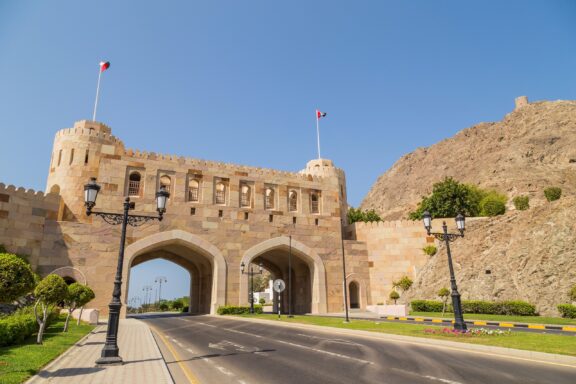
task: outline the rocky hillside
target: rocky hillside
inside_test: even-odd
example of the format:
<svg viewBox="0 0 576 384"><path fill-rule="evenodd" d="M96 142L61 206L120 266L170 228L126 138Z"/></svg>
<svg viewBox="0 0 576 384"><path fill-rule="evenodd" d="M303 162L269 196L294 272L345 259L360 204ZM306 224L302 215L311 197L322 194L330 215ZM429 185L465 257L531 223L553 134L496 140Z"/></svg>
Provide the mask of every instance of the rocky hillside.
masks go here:
<svg viewBox="0 0 576 384"><path fill-rule="evenodd" d="M461 131L453 137L426 148L420 148L404 156L377 180L361 204L361 209L374 209L386 220L406 218L408 213L416 207L422 196L430 193L434 183L449 175L462 182L473 183L485 188L496 189L512 198L517 195L530 194L530 205L537 206L544 202L543 189L549 186L561 186L565 195L576 192L576 101L532 102L518 108L499 122L479 124Z"/></svg>
<svg viewBox="0 0 576 384"><path fill-rule="evenodd" d="M470 223L465 237L452 244L457 279L463 299L522 299L535 303L542 314L556 314L556 304L567 301L567 291L576 281L576 101L556 101L533 103L519 107L498 123L483 123L463 130L453 137L427 148L421 148L403 157L389 170L380 177L362 203L361 209L374 209L385 219L405 218L416 206L422 196L430 193L433 184L447 176L504 193L511 199L518 195L530 195L530 209L526 211L515 211L511 203L506 215ZM417 274L413 288L408 292L406 299L417 298L437 299L436 292L443 286L449 287L448 271L445 248L441 244L438 252ZM563 193L561 200L549 203L544 199L543 190L549 186L561 186Z"/></svg>
<svg viewBox="0 0 576 384"><path fill-rule="evenodd" d="M571 196L525 211L514 211L498 217L469 223L464 239L460 239L451 244L453 259L459 290L464 300L525 300L534 304L542 314L556 314L556 304L568 302L568 292L570 287L576 283L576 197ZM405 294L408 301L414 298L425 298L438 300L436 294L441 287L450 287L446 251L444 245L440 244L438 251L418 273L413 287Z"/></svg>

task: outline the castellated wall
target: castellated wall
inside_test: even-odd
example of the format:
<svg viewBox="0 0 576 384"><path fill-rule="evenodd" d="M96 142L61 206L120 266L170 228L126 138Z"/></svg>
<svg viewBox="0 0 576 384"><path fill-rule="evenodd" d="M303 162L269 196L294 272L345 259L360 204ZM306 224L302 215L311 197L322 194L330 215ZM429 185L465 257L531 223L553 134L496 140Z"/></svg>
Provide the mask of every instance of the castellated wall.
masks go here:
<svg viewBox="0 0 576 384"><path fill-rule="evenodd" d="M346 232L348 237L362 242L366 245L371 293L372 304L390 302L389 295L392 289L392 282L406 275L414 281L420 268L425 265L429 258L422 250L427 244L434 244L434 237L428 237L422 223L418 221L388 221L368 223L358 222L347 227Z"/></svg>

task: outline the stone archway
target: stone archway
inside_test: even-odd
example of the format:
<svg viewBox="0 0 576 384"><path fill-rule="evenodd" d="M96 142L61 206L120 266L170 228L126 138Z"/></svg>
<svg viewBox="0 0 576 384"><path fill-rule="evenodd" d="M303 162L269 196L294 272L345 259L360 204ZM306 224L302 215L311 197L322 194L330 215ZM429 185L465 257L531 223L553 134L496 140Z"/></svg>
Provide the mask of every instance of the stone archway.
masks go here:
<svg viewBox="0 0 576 384"><path fill-rule="evenodd" d="M299 260L306 264L309 271L310 296L310 312L314 314L321 314L327 312L326 288L326 274L324 265L321 259L313 249L294 239L290 240L289 236L280 236L262 242L252 247L245 252L241 261L248 265L256 259L262 258L267 254L271 252L288 252L291 244L292 254L296 260ZM240 281L239 290L240 304L247 304L248 300L248 276L240 272L239 281ZM274 269L272 265L264 266L269 270ZM264 264L272 262L264 259Z"/></svg>
<svg viewBox="0 0 576 384"><path fill-rule="evenodd" d="M197 260L204 259L211 269L210 280L210 302L206 312L215 314L219 306L226 304L226 283L227 267L225 259L219 249L207 241L196 235L180 230L172 230L154 234L141 239L129 245L125 250L123 270L123 289L122 296L126 302L127 297L131 266L155 258L165 258L175 262L189 270L193 279L198 272ZM191 287L197 286L197 282L193 281Z"/></svg>

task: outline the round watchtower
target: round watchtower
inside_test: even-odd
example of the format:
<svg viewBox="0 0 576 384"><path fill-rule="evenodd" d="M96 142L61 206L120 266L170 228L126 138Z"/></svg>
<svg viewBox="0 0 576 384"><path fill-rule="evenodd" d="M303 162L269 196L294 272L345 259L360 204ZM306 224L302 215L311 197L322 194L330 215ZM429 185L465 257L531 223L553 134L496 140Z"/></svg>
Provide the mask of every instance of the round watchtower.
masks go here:
<svg viewBox="0 0 576 384"><path fill-rule="evenodd" d="M84 216L83 185L92 177L98 178L99 172L100 159L105 156L118 156L125 150L122 142L111 134L111 128L102 123L84 120L76 122L72 128L63 129L57 132L55 136L46 190L48 192L59 193L62 198L63 204L60 214L60 220L77 221Z"/></svg>

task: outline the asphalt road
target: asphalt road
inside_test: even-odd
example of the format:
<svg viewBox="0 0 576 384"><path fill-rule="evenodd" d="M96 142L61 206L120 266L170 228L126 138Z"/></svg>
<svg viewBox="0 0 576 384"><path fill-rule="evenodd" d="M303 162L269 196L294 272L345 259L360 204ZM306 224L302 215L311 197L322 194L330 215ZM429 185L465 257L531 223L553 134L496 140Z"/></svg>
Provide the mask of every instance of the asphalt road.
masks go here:
<svg viewBox="0 0 576 384"><path fill-rule="evenodd" d="M141 317L159 333L159 344L177 384L193 382L207 383L264 384L373 383L438 383L453 384L476 383L482 384L527 383L576 383L576 367L482 354L453 349L338 334L337 330L331 331L303 329L296 329L278 324L264 324L235 319L206 316L174 316L170 317Z"/></svg>

